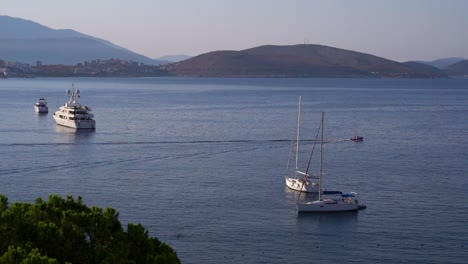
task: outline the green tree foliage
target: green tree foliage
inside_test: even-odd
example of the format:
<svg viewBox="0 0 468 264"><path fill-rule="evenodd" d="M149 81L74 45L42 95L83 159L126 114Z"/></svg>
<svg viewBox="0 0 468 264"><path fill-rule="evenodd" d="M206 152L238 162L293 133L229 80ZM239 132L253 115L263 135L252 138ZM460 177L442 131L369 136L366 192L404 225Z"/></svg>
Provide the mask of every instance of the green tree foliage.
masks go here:
<svg viewBox="0 0 468 264"><path fill-rule="evenodd" d="M60 263L57 260L48 258L47 256L42 256L38 249L34 249L28 252L20 247L9 246L7 251L0 258L0 264L12 264L16 263L27 264L56 264Z"/></svg>
<svg viewBox="0 0 468 264"><path fill-rule="evenodd" d="M150 237L147 230L141 225L129 223L126 232L118 219L119 213L114 209L110 208L102 209L98 207L88 208L79 196L76 202L71 195L65 199L56 195L51 195L48 201L44 201L39 197L34 204L24 203L14 203L9 206L7 197L0 195L0 264L7 263L35 264L82 263L162 263L166 264L180 263L176 253L171 247L155 238Z"/></svg>

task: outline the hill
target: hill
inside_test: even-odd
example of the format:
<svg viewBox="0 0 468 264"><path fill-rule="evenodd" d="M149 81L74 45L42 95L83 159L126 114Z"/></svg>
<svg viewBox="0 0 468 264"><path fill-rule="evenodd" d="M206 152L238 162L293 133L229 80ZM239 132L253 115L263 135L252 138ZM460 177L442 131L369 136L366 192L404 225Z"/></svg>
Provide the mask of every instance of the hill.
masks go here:
<svg viewBox="0 0 468 264"><path fill-rule="evenodd" d="M417 61L417 62L425 64L441 69L443 69L451 65L461 61L465 59L457 57L451 57L449 58L443 58L431 61Z"/></svg>
<svg viewBox="0 0 468 264"><path fill-rule="evenodd" d="M46 64L66 64L71 65L88 60L117 58L115 59L130 60L155 65L164 63L141 55L102 39L80 33L76 31L68 29L52 29L44 26L32 21L6 16L0 16L0 59L11 61L16 61L33 64L39 60Z"/></svg>
<svg viewBox="0 0 468 264"><path fill-rule="evenodd" d="M239 51L215 51L200 55L181 62L165 66L169 72L177 76L235 77L445 77L440 75L410 67L401 63L368 54L320 45L306 44L282 46L267 45Z"/></svg>
<svg viewBox="0 0 468 264"><path fill-rule="evenodd" d="M456 63L445 68L444 71L453 76L458 75L468 76L468 60L463 60Z"/></svg>
<svg viewBox="0 0 468 264"><path fill-rule="evenodd" d="M433 66L419 62L413 61L410 61L402 63L409 67L416 70L434 74L435 75L437 75L441 77L448 77L447 73L443 70Z"/></svg>

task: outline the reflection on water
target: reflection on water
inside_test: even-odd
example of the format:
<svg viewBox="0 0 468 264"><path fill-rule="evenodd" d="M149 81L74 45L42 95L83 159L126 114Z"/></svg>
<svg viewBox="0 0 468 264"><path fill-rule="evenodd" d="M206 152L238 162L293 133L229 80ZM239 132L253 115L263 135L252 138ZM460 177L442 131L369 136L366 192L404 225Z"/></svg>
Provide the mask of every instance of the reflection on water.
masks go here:
<svg viewBox="0 0 468 264"><path fill-rule="evenodd" d="M340 241L350 241L354 239L353 233L356 229L359 223L358 218L360 213L356 212L335 212L333 213L305 213L297 214L297 226L298 230L302 230L321 236L328 236L334 234L341 234ZM333 240L324 239L323 243L334 243Z"/></svg>
<svg viewBox="0 0 468 264"><path fill-rule="evenodd" d="M48 120L48 113L39 113L34 111L33 114L33 119L37 121L39 125L44 124L46 124Z"/></svg>
<svg viewBox="0 0 468 264"><path fill-rule="evenodd" d="M349 221L354 221L354 222L358 221L358 212L354 211L350 212L344 212L322 213L304 213L298 214L298 223L301 224L308 224L313 221L326 223L335 224L349 223Z"/></svg>
<svg viewBox="0 0 468 264"><path fill-rule="evenodd" d="M73 142L84 140L88 140L94 138L95 134L96 134L94 129L76 129L62 126L54 124L54 129L56 133L63 136L63 137L60 138L66 138L70 141L75 141Z"/></svg>

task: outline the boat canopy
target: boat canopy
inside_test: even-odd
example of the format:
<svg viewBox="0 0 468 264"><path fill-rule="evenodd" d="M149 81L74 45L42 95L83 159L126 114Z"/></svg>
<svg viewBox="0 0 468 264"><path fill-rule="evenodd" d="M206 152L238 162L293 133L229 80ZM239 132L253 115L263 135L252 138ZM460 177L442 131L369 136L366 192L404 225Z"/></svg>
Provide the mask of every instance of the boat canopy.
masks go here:
<svg viewBox="0 0 468 264"><path fill-rule="evenodd" d="M338 194L342 194L342 192L340 191L323 191L323 194L326 195Z"/></svg>
<svg viewBox="0 0 468 264"><path fill-rule="evenodd" d="M353 194L342 194L341 197L355 197L355 195Z"/></svg>

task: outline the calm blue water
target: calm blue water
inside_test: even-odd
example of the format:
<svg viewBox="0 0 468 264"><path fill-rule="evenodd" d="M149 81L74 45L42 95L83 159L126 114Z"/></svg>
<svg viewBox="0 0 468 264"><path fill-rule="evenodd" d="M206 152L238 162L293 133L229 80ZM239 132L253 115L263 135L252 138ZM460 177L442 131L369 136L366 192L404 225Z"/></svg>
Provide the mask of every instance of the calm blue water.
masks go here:
<svg viewBox="0 0 468 264"><path fill-rule="evenodd" d="M0 79L0 193L7 195L11 201L33 202L38 196L46 198L51 194L82 196L87 205L117 208L123 223L142 223L155 236L175 248L184 263L468 263L468 161L468 79L429 80L407 79L198 79L187 78L109 79ZM303 139L314 139L321 111L325 113L324 169L326 186L332 189L359 192L368 209L355 213L324 215L296 215L295 204L299 194L284 188L284 174L294 126L299 94L303 99ZM38 115L32 110L36 98L43 96L48 100L51 112L66 101L65 90L70 88L72 81L82 91L81 102L92 107L97 121L97 131L77 133L54 125L52 114ZM366 137L362 143L343 141L357 134ZM306 157L312 145L309 141L302 148Z"/></svg>

